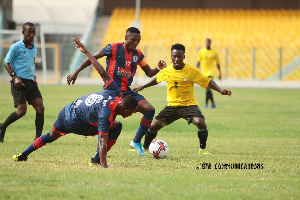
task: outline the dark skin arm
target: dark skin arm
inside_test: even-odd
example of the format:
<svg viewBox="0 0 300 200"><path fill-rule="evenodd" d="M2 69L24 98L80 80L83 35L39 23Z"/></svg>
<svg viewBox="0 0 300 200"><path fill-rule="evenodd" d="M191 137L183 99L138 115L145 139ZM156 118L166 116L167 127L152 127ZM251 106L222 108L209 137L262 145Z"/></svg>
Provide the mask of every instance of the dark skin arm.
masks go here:
<svg viewBox="0 0 300 200"><path fill-rule="evenodd" d="M148 64L144 66L143 65L142 69L148 77L152 77L156 75L160 70L156 69L158 68L151 69L149 65ZM162 69L166 67L166 65L165 61L161 60L158 62L158 66L161 70Z"/></svg>
<svg viewBox="0 0 300 200"><path fill-rule="evenodd" d="M222 89L212 80L210 80L209 87L214 90L218 92L222 95L226 95L231 96L232 94L232 92L231 91L226 89Z"/></svg>
<svg viewBox="0 0 300 200"><path fill-rule="evenodd" d="M219 80L221 80L222 79L221 72L220 64L217 64L217 67L219 71Z"/></svg>
<svg viewBox="0 0 300 200"><path fill-rule="evenodd" d="M199 62L197 62L196 66L200 71L201 69L201 63Z"/></svg>
<svg viewBox="0 0 300 200"><path fill-rule="evenodd" d="M78 75L80 72L81 71L92 64L92 63L89 58L85 60L84 60L81 64L74 72L69 75L68 75L67 79L67 83L68 85L72 84L72 85L74 84L76 80ZM102 49L100 50L93 55L93 56L96 60L103 57L104 56L103 51Z"/></svg>
<svg viewBox="0 0 300 200"><path fill-rule="evenodd" d="M23 83L21 79L16 75L13 77L12 78L16 87L24 86L23 85ZM4 61L4 66L7 71L9 74L13 72L13 70L10 64L11 63L5 63Z"/></svg>
<svg viewBox="0 0 300 200"><path fill-rule="evenodd" d="M101 167L104 168L108 168L106 156L107 156L107 143L106 143L108 136L106 135L99 135L99 152Z"/></svg>
<svg viewBox="0 0 300 200"><path fill-rule="evenodd" d="M109 74L108 74L104 68L90 53L86 48L79 40L77 37L72 39L75 41L73 43L77 45L75 48L79 48L79 50L83 53L85 53L88 58L93 65L94 67L97 71L103 80L105 85L106 84L111 80L111 78Z"/></svg>
<svg viewBox="0 0 300 200"><path fill-rule="evenodd" d="M152 79L151 78L150 82L149 82L142 86L135 88L131 89L135 92L142 91L144 89L148 87L150 87L158 84L156 80L156 77Z"/></svg>
<svg viewBox="0 0 300 200"><path fill-rule="evenodd" d="M222 89L212 80L210 80L209 87L216 91L217 91L222 95L226 95L231 96L232 94L232 92L231 91L226 89ZM154 86L152 85L156 85L158 84L156 80L156 76L155 78L151 79L151 81L142 86L135 88L132 90L136 92L141 91L146 88L149 87Z"/></svg>

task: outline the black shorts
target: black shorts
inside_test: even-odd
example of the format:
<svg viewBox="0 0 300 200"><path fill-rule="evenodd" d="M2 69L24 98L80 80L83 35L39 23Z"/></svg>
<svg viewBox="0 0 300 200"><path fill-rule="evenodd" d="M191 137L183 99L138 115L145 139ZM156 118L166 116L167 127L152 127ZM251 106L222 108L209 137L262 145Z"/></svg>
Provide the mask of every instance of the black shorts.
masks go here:
<svg viewBox="0 0 300 200"><path fill-rule="evenodd" d="M172 106L167 106L154 118L157 120L164 120L169 124L170 124L179 119L182 118L187 120L189 124L191 123L194 117L197 117L204 118L204 116L203 114L197 105L193 105L191 106L180 106L176 107Z"/></svg>
<svg viewBox="0 0 300 200"><path fill-rule="evenodd" d="M11 91L13 98L14 103L14 107L17 107L17 105L22 104L26 104L26 100L30 105L32 101L38 98L42 98L42 96L37 85L33 80L21 79L23 81L24 85L25 86L17 87L16 87L13 80L11 82Z"/></svg>

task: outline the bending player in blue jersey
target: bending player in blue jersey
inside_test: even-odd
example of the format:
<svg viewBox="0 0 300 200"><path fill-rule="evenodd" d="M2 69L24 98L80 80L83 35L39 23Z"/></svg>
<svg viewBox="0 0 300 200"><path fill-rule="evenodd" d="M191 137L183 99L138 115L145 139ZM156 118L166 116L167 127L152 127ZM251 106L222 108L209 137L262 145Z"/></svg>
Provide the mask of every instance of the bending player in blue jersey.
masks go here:
<svg viewBox="0 0 300 200"><path fill-rule="evenodd" d="M162 68L166 67L166 63L164 61L160 60L157 67L152 70L145 60L143 53L137 48L137 47L141 39L141 35L139 29L131 27L126 30L125 41L122 43L115 43L109 44L105 47L94 54L94 58L98 59L106 55L106 70L113 79L119 85L120 89L124 96L131 95L135 97L139 103L137 110L137 112L143 113L143 116L140 122L140 126L136 133L135 138L130 142L130 146L136 149L139 155L145 156L145 154L142 148L141 140L147 131L150 126L154 116L155 110L153 106L141 95L133 91L130 87L137 70L138 64L148 77L152 77L156 75ZM74 84L77 78L79 72L90 65L91 63L89 59L86 59L76 70L67 77L67 84ZM98 155L96 152L94 159L92 159L92 162L98 162Z"/></svg>
<svg viewBox="0 0 300 200"><path fill-rule="evenodd" d="M51 131L35 140L25 151L18 155L13 156L14 161L26 161L29 154L45 145L45 144L50 143L69 133L74 133L79 135L90 136L99 135L98 139L99 149L99 156L101 167L108 168L106 156L107 152L116 141L121 132L122 126L121 122L115 121L116 115L120 115L125 118L131 115L136 111L138 104L137 100L132 96L124 96L119 92L119 88L102 66L89 52L81 42L77 38L73 38L74 42L80 50L82 52L86 54L104 81L105 90L80 97L78 99L67 105L61 110L56 121L55 122Z"/></svg>

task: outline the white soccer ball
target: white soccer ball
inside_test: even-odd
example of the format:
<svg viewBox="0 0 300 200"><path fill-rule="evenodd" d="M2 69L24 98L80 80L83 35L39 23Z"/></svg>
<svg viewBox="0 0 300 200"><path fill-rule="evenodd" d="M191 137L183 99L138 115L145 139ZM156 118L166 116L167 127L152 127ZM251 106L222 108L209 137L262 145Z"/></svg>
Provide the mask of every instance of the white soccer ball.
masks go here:
<svg viewBox="0 0 300 200"><path fill-rule="evenodd" d="M152 156L157 159L161 159L166 157L168 153L169 150L168 145L165 141L161 140L156 140L152 142L149 147L149 151Z"/></svg>

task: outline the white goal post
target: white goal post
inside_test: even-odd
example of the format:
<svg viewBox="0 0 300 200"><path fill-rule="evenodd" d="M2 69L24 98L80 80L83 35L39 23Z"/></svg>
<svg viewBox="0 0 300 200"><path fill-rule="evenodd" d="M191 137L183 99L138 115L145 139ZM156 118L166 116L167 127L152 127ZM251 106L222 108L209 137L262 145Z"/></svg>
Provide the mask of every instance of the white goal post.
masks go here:
<svg viewBox="0 0 300 200"><path fill-rule="evenodd" d="M38 52L35 60L36 70L37 79L38 83L46 85L48 82L51 83L58 84L60 80L59 59L59 43L45 43L45 39L43 31L42 26L38 27L39 36L35 38L34 42L38 47ZM0 83L9 83L10 77L4 67L4 60L9 49L11 45L23 38L22 30L0 30ZM48 67L46 66L49 62Z"/></svg>

